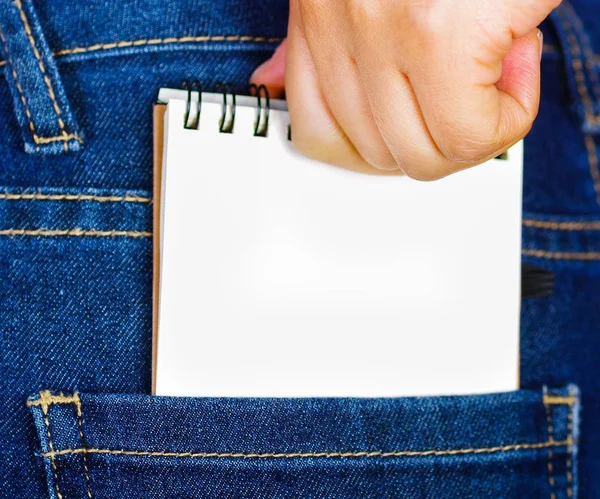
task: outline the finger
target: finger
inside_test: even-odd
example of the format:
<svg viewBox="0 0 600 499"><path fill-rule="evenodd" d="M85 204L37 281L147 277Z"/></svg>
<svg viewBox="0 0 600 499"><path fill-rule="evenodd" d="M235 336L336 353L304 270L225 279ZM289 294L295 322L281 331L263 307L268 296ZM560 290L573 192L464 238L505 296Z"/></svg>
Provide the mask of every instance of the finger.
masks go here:
<svg viewBox="0 0 600 499"><path fill-rule="evenodd" d="M415 54L417 50L411 45L416 42L410 36L408 44L402 42L399 32L407 32L410 28L403 21L406 17L402 11L398 13L393 5L369 4L369 8L364 11L355 13L353 21L356 27L361 27L361 36L355 45L357 63L378 130L402 171L409 176L422 180L430 180L441 177L454 171L449 161L439 150L429 131L411 82L404 67L398 63L398 54Z"/></svg>
<svg viewBox="0 0 600 499"><path fill-rule="evenodd" d="M282 98L285 92L285 72L286 50L287 40L284 40L275 51L271 58L256 69L250 78L250 82L258 85L263 84L268 88L270 96L274 98Z"/></svg>
<svg viewBox="0 0 600 499"><path fill-rule="evenodd" d="M496 86L501 96L501 111L503 115L500 120L500 126L506 128L499 131L500 136L510 137L511 131L520 129L528 132L539 110L541 88L540 63L543 46L542 34L538 28L527 35L515 40L511 49L503 62L502 75ZM517 134L516 140L521 139L521 134ZM521 123L519 119L526 120Z"/></svg>
<svg viewBox="0 0 600 499"><path fill-rule="evenodd" d="M290 18L288 30L286 69L286 93L291 122L293 141L297 149L308 157L363 173L379 173L376 169L366 164L339 126L331 112L323 96L310 52L302 28L298 7L298 0L291 0L290 5Z"/></svg>
<svg viewBox="0 0 600 499"><path fill-rule="evenodd" d="M456 35L446 32L435 34L448 40L447 44L434 43L429 46L428 63L422 66L411 65L411 80L425 118L433 138L441 152L460 167L461 163L471 164L479 163L508 148L527 134L537 114L539 98L539 59L538 40L534 33L515 43L514 59L523 64L520 70L510 65L500 90L496 85L501 79L503 72L503 59L512 49L513 41L509 33L485 33L492 40L488 44L479 42L473 46L471 40L474 34ZM518 77L522 79L521 83L515 82ZM467 54L464 58L455 54Z"/></svg>
<svg viewBox="0 0 600 499"><path fill-rule="evenodd" d="M348 21L347 2L332 1L328 2L301 3L300 13L304 32L324 98L336 121L366 163L381 170L398 170L398 164L386 144L377 126L353 51L353 42L354 34Z"/></svg>

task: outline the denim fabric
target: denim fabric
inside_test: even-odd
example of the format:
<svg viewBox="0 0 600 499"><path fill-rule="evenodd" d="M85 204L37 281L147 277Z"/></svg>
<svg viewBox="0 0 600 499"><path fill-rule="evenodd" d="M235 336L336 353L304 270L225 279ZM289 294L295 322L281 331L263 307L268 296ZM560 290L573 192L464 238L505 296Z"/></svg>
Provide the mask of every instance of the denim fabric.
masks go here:
<svg viewBox="0 0 600 499"><path fill-rule="evenodd" d="M83 136L73 116L63 88L53 56L47 44L36 14L30 0L15 0L15 3L5 1L0 3L0 39L7 67L5 75L12 93L14 105L26 150L33 153L48 154L79 150L83 141Z"/></svg>
<svg viewBox="0 0 600 499"><path fill-rule="evenodd" d="M600 179L596 122L600 95L600 7L596 0L574 0L544 24L543 94L540 116L526 143L523 250L526 261L556 272L556 288L552 297L524 300L522 319L521 377L524 390L513 394L438 399L282 401L274 400L165 399L142 395L150 390L152 296L151 279L152 104L160 86L179 86L183 78L199 78L207 88L219 81L230 81L242 92L253 69L270 55L286 32L287 0L177 0L107 0L79 5L62 0L20 1L60 107L71 111L64 123L68 133L81 133L80 150L34 150L30 128L24 128L23 107L7 56L13 57L27 97L45 134L60 132L55 109L15 2L0 0L0 27L7 38L0 64L0 237L0 432L0 496L14 498L63 497L418 497L600 497L600 260ZM92 449L146 453L336 454L330 457L246 458L100 453ZM338 456L348 452L401 453L393 456ZM578 414L578 391L559 388L573 384L581 388L581 418ZM444 454L456 450L501 448L502 450Z"/></svg>
<svg viewBox="0 0 600 499"><path fill-rule="evenodd" d="M576 477L566 475L575 457L576 445L570 445L578 416L577 391L572 387L550 393L535 391L480 396L389 399L205 399L83 394L51 396L47 391L29 401L40 439L40 454L44 457L50 497L127 497L225 497L248 498L333 497L340 498L447 497L466 498L499 497L545 497L548 486L548 466L552 467L553 490L556 498L576 495Z"/></svg>

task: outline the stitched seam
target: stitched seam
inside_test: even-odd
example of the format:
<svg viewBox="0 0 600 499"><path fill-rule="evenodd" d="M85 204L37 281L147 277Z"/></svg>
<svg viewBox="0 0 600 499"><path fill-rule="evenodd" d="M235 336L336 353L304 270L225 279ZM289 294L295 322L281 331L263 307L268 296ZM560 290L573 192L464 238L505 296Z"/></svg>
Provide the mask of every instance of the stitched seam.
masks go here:
<svg viewBox="0 0 600 499"><path fill-rule="evenodd" d="M571 442L568 446L566 457L566 465L567 487L567 497L572 499L573 495L573 462L572 458L573 448L572 438L573 432L573 405L569 405L569 409L567 421L568 421L567 426L568 438Z"/></svg>
<svg viewBox="0 0 600 499"><path fill-rule="evenodd" d="M523 249L521 255L539 258L559 260L580 261L596 261L600 260L600 252L560 252L555 252L532 249Z"/></svg>
<svg viewBox="0 0 600 499"><path fill-rule="evenodd" d="M218 35L211 36L207 35L204 36L189 36L161 38L145 39L141 39L130 41L123 41L108 43L101 43L86 47L75 47L56 51L55 55L60 56L70 54L75 54L120 48L145 46L150 45L165 45L179 43L218 42L241 42L270 43L276 43L284 40L280 37L274 37L234 35L230 36Z"/></svg>
<svg viewBox="0 0 600 499"><path fill-rule="evenodd" d="M562 8L556 9L557 15L563 22L563 26L567 32L567 37L569 46L568 49L572 57L572 66L575 76L577 90L584 106L586 121L592 124L596 124L600 123L600 117L596 116L593 109L593 104L590 96L588 92L585 74L583 70L584 65L582 53L580 48L571 23L563 12ZM565 10L567 4L563 3Z"/></svg>
<svg viewBox="0 0 600 499"><path fill-rule="evenodd" d="M567 9L572 13L571 18L575 27L581 38L586 67L589 73L589 77L596 97L600 101L600 83L596 74L594 65L596 56L592 48L589 36L580 18L574 10L572 5L568 4Z"/></svg>
<svg viewBox="0 0 600 499"><path fill-rule="evenodd" d="M268 44L281 42L285 38L277 37L251 36L223 36L219 35L207 36L187 36L176 38L169 38L143 39L131 41L122 41L109 43L97 44L86 47L76 47L58 50L53 53L57 57L82 53L130 47L136 47L148 45L165 45L179 43L229 42L252 43L261 43ZM0 61L0 67L6 64L6 61Z"/></svg>
<svg viewBox="0 0 600 499"><path fill-rule="evenodd" d="M34 140L37 144L37 135L35 127L32 116L27 103L24 92L22 88L12 61L8 47L7 41L2 30L0 28L0 38L2 41L5 51L7 55L7 61L8 61L15 84L24 108L29 127ZM36 150L39 150L39 147L36 147Z"/></svg>
<svg viewBox="0 0 600 499"><path fill-rule="evenodd" d="M33 120L33 118L26 100L25 94L11 59L6 38L2 30L0 28L0 37L7 55L7 60L21 101L24 107L25 114L28 122L28 126L32 134L33 139L36 144L45 144L57 141L77 140L82 143L81 138L75 134L70 134L62 136L42 137L38 135ZM36 151L39 151L39 147L36 147Z"/></svg>
<svg viewBox="0 0 600 499"><path fill-rule="evenodd" d="M14 3L19 12L20 17L31 46L38 63L38 66L42 74L43 79L47 87L48 94L52 102L53 107L56 114L57 121L63 137L67 136L61 110L57 102L51 82L48 76L41 56L38 50L26 15L24 11L20 0L15 0ZM69 150L65 139L63 145L65 151Z"/></svg>
<svg viewBox="0 0 600 499"><path fill-rule="evenodd" d="M48 406L42 405L42 410L45 424L47 431L49 446L51 452L49 456L50 457L51 465L53 472L54 480L54 484L58 499L63 499L60 489L58 479L58 469L56 463L54 452L54 448L51 434L49 418L48 417Z"/></svg>
<svg viewBox="0 0 600 499"><path fill-rule="evenodd" d="M87 448L86 441L84 437L82 418L82 406L81 401L77 392L75 392L73 396L75 405L78 425L81 442L82 450L83 448L82 457L82 461L84 472L85 479L86 483L86 492L89 499L93 499L91 491L91 483L87 459L87 454L86 450Z"/></svg>
<svg viewBox="0 0 600 499"><path fill-rule="evenodd" d="M40 454L44 457L57 456L71 454L84 453L106 454L130 456L195 458L205 459L218 458L247 459L282 459L305 458L384 458L430 456L446 456L495 453L513 451L537 449L543 449L551 447L564 447L571 444L570 440L510 445L486 448L477 448L446 450L408 451L402 451L384 452L380 451L368 452L333 452L281 453L206 453L151 451L135 451L91 448L83 449L68 449Z"/></svg>
<svg viewBox="0 0 600 499"><path fill-rule="evenodd" d="M523 226L528 227L553 230L558 231L575 231L596 230L600 230L600 221L584 222L558 222L528 219L523 219Z"/></svg>
<svg viewBox="0 0 600 499"><path fill-rule="evenodd" d="M90 230L76 229L61 230L41 229L30 230L22 229L12 229L0 230L0 236L31 236L52 237L56 236L81 237L122 237L147 238L152 236L152 232L138 231L126 231L112 230L108 231Z"/></svg>
<svg viewBox="0 0 600 499"><path fill-rule="evenodd" d="M544 405L568 405L570 406L577 402L577 398L573 396L556 396L552 395L544 394L543 401Z"/></svg>
<svg viewBox="0 0 600 499"><path fill-rule="evenodd" d="M106 202L112 203L113 202L142 203L149 203L153 200L151 198L132 195L116 196L104 196L80 194L54 194L32 193L15 193L5 192L0 194L0 199L11 200L38 200L61 201L95 201L103 203Z"/></svg>
<svg viewBox="0 0 600 499"><path fill-rule="evenodd" d="M554 489L555 482L553 474L553 450L551 446L548 450L547 469L548 475L548 479L550 490L550 499L556 499L556 495ZM544 404L546 415L547 423L548 439L549 443L554 441L553 432L552 416L549 405L546 404L546 398L544 395Z"/></svg>
<svg viewBox="0 0 600 499"><path fill-rule="evenodd" d="M72 396L65 396L62 392L58 395L51 395L48 390L44 390L39 393L40 397L38 399L32 400L27 401L27 406L30 407L41 406L43 411L46 412L48 407L53 404L72 404L76 403L76 399L74 395Z"/></svg>
<svg viewBox="0 0 600 499"><path fill-rule="evenodd" d="M588 155L589 170L594 185L594 189L596 194L596 200L599 206L600 204L600 171L599 160L597 151L595 141L591 135L587 134L585 136L585 143Z"/></svg>

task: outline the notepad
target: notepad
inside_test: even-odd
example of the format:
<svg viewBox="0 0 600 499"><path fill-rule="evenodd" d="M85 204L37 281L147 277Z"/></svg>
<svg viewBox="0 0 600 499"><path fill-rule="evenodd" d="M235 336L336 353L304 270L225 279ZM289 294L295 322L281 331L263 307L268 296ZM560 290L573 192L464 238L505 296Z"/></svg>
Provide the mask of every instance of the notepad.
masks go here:
<svg viewBox="0 0 600 499"><path fill-rule="evenodd" d="M155 112L155 331L154 392L159 395L237 397L385 397L499 392L518 389L522 172L523 150L520 142L501 158L435 182L423 183L405 177L358 173L306 159L295 150L285 102L271 100L265 136L256 136L257 120L264 127L265 98L259 106L256 96L237 96L234 117L230 95L202 93L198 124L198 93L162 88ZM224 123L233 124L232 133L222 133Z"/></svg>

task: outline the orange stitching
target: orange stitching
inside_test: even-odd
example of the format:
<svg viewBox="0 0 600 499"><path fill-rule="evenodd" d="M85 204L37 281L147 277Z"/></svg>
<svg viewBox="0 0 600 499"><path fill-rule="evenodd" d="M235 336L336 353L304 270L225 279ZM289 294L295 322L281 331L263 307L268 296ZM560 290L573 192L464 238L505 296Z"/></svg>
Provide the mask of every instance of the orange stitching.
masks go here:
<svg viewBox="0 0 600 499"><path fill-rule="evenodd" d="M29 127L35 142L37 138L36 131L32 116L28 107L24 92L22 88L15 69L11 59L10 54L8 47L7 41L2 30L0 28L0 38L4 46L7 55L7 59L10 64L11 73L15 82L16 87L18 92L19 92L20 98L23 104ZM39 150L39 147L36 147L36 150Z"/></svg>
<svg viewBox="0 0 600 499"><path fill-rule="evenodd" d="M588 155L589 168L590 172L594 185L594 189L596 193L596 201L600 206L600 175L599 160L595 142L594 138L590 135L586 134L584 139Z"/></svg>
<svg viewBox="0 0 600 499"><path fill-rule="evenodd" d="M148 45L155 45L181 43L221 42L235 42L246 43L250 42L257 43L277 43L283 41L283 38L279 37L249 36L224 36L217 35L213 36L187 36L176 38L169 38L143 39L131 41L122 41L109 43L97 44L86 47L78 47L63 49L53 52L56 57L67 55L119 48L128 47L136 47ZM0 67L5 65L7 61L0 61Z"/></svg>
<svg viewBox="0 0 600 499"><path fill-rule="evenodd" d="M553 474L553 449L550 447L548 451L547 468L548 476L548 480L550 488L550 499L556 499L556 495L554 491L554 486L555 482ZM552 417L551 413L550 408L546 403L546 394L544 394L544 405L546 414L548 437L548 442L554 442L553 433Z"/></svg>
<svg viewBox="0 0 600 499"><path fill-rule="evenodd" d="M523 249L521 255L539 258L574 261L600 261L600 252L554 252L532 249Z"/></svg>
<svg viewBox="0 0 600 499"><path fill-rule="evenodd" d="M82 142L81 138L75 134L71 134L63 136L41 137L37 134L33 119L26 100L24 91L23 90L11 59L9 53L7 41L2 30L0 28L0 39L3 43L14 81L21 100L23 104L29 128L32 134L33 139L36 144L43 144L58 141L66 141L74 139ZM36 151L39 151L39 147L36 147Z"/></svg>
<svg viewBox="0 0 600 499"><path fill-rule="evenodd" d="M18 229L12 229L0 230L0 236L29 236L52 237L56 236L79 237L83 237L87 236L94 237L123 237L144 238L153 236L151 232L137 231L124 231L112 230L110 231L84 230L75 227L75 229L61 230L39 229L32 230Z"/></svg>
<svg viewBox="0 0 600 499"><path fill-rule="evenodd" d="M91 483L87 459L86 444L83 431L82 414L82 408L81 401L77 392L75 392L73 396L76 409L77 419L82 448L83 448L82 459L86 484L86 492L89 499L93 499L91 491Z"/></svg>
<svg viewBox="0 0 600 499"><path fill-rule="evenodd" d="M574 29L572 23L566 18L566 14L561 7L556 10L557 15L563 22L563 26L567 32L568 46L568 49L572 57L572 66L575 76L577 89L585 109L585 113L586 121L593 125L600 123L600 116L596 116L593 107L593 102L588 92L585 75L583 68L583 56L577 39L574 33ZM565 1L563 9L568 9L567 4ZM577 15L573 13L574 17Z"/></svg>
<svg viewBox="0 0 600 499"><path fill-rule="evenodd" d="M525 227L529 227L559 231L573 231L596 230L600 230L600 221L584 222L562 222L546 221L531 219L524 219L522 223Z"/></svg>
<svg viewBox="0 0 600 499"><path fill-rule="evenodd" d="M473 448L449 450L407 451L383 452L379 451L369 452L342 452L300 453L196 453L186 452L182 453L155 451L135 451L92 448L84 449L68 449L40 454L44 457L56 456L80 453L84 452L88 453L122 455L127 456L166 457L199 458L203 459L218 458L247 459L282 459L305 458L362 458L366 457L373 458L411 457L424 456L442 456L479 454L536 449L543 449L551 447L564 447L571 444L570 440L510 445L487 448Z"/></svg>
<svg viewBox="0 0 600 499"><path fill-rule="evenodd" d="M584 54L586 68L587 68L592 85L597 99L600 99L600 84L594 66L594 61L595 57L588 34L580 18L574 10L571 4L566 3L565 8L571 12L571 17L576 29L581 36L582 45Z"/></svg>
<svg viewBox="0 0 600 499"><path fill-rule="evenodd" d="M152 202L152 198L131 195L117 196L103 196L80 194L54 194L32 193L15 193L5 192L0 194L0 199L11 200L38 200L61 201L87 201L108 202L148 203Z"/></svg>
<svg viewBox="0 0 600 499"><path fill-rule="evenodd" d="M543 401L544 405L573 405L577 400L577 398L573 396L557 396L544 394Z"/></svg>
<svg viewBox="0 0 600 499"><path fill-rule="evenodd" d="M65 139L63 145L65 152L68 150L65 127L64 123L62 119L62 114L57 102L51 82L47 75L41 56L37 48L28 20L24 11L20 0L15 0L14 4L18 10L22 22L37 61L45 83L47 87L48 93L53 105L56 115L59 127L62 131L62 135Z"/></svg>
<svg viewBox="0 0 600 499"><path fill-rule="evenodd" d="M49 406L53 404L73 404L77 402L75 396L65 396L62 392L58 395L51 395L50 391L44 390L39 392L40 397L38 399L26 401L28 407L36 406L40 406L44 412L47 412Z"/></svg>
<svg viewBox="0 0 600 499"><path fill-rule="evenodd" d="M88 47L77 47L60 50L54 53L57 56L72 54L84 53L102 50L109 50L117 48L145 46L148 45L162 45L180 43L207 42L244 42L267 43L275 43L280 42L284 39L279 37L247 36L221 36L223 35L207 36L191 36L148 39L141 39L133 41L123 41L117 42L96 44Z"/></svg>

